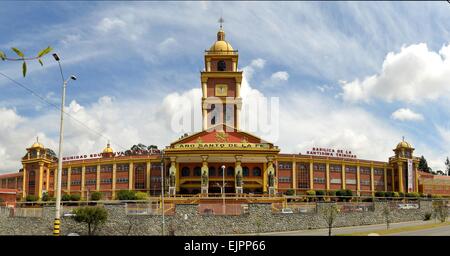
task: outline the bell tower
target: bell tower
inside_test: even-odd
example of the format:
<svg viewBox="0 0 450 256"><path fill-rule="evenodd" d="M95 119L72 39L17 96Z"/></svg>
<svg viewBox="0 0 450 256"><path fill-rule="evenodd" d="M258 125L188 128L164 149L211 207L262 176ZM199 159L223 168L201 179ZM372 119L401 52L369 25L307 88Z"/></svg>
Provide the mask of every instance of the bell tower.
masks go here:
<svg viewBox="0 0 450 256"><path fill-rule="evenodd" d="M201 72L202 94L202 129L206 130L219 124L225 124L240 130L240 115L242 104L240 93L242 77L242 71L237 71L238 61L238 51L233 49L230 43L225 40L225 33L223 29L223 18L220 19L220 28L217 34L217 39L209 50L205 50L204 60L205 62L205 69Z"/></svg>

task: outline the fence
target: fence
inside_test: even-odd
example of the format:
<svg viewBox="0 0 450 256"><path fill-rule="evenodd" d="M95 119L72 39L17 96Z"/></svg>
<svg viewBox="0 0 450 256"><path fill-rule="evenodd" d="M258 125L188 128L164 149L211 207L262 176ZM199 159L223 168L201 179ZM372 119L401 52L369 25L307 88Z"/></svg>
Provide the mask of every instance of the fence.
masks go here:
<svg viewBox="0 0 450 256"><path fill-rule="evenodd" d="M16 217L31 217L38 218L43 216L43 208L14 208L13 212L13 216Z"/></svg>
<svg viewBox="0 0 450 256"><path fill-rule="evenodd" d="M13 209L14 208L8 207L0 206L0 216L11 216Z"/></svg>
<svg viewBox="0 0 450 256"><path fill-rule="evenodd" d="M226 204L212 203L208 204L204 203L198 205L198 211L200 215L223 215L236 216L246 214L248 214L248 204Z"/></svg>
<svg viewBox="0 0 450 256"><path fill-rule="evenodd" d="M125 211L126 215L161 215L162 213L162 205L157 202L152 202L142 203L136 202L134 203L126 203L125 206ZM167 215L174 215L175 213L175 207L173 203L165 203L164 206L164 214Z"/></svg>
<svg viewBox="0 0 450 256"><path fill-rule="evenodd" d="M364 212L375 211L375 207L374 203L368 202L355 202L351 203L345 202L339 202L338 201L337 206L340 212Z"/></svg>

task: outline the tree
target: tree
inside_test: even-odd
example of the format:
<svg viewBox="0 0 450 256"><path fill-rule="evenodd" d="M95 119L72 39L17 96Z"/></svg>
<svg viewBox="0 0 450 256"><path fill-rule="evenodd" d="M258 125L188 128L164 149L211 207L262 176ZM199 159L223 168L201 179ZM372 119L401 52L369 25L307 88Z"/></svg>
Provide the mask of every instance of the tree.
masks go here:
<svg viewBox="0 0 450 256"><path fill-rule="evenodd" d="M94 235L100 225L104 224L106 222L108 215L107 211L102 207L94 206L95 207L89 206L85 207L80 207L78 208L73 211L74 217L73 217L76 222L81 223L86 223L88 226L88 234L89 236Z"/></svg>
<svg viewBox="0 0 450 256"><path fill-rule="evenodd" d="M423 155L422 155L419 162L418 169L424 172L431 173L431 168L428 166L427 161L424 157Z"/></svg>
<svg viewBox="0 0 450 256"><path fill-rule="evenodd" d="M48 47L40 51L39 52L36 56L32 57L26 57L23 52L18 49L19 48L12 47L11 49L15 52L18 57L19 58L13 58L9 57L2 51L0 51L0 59L4 61L21 61L22 63L22 73L24 78L26 75L27 70L27 66L26 61L31 60L35 60L37 59L39 63L43 66L43 63L41 58L45 55L49 53L53 50L49 45Z"/></svg>
<svg viewBox="0 0 450 256"><path fill-rule="evenodd" d="M383 216L385 220L387 229L389 229L391 221L391 208L389 204L389 202L385 202L383 206Z"/></svg>
<svg viewBox="0 0 450 256"><path fill-rule="evenodd" d="M339 210L336 204L332 203L328 203L322 208L321 213L322 218L326 221L328 229L328 235L331 236L332 228L336 218L339 211Z"/></svg>
<svg viewBox="0 0 450 256"><path fill-rule="evenodd" d="M446 170L446 175L449 176L450 176L450 162L449 157L447 157L445 162Z"/></svg>

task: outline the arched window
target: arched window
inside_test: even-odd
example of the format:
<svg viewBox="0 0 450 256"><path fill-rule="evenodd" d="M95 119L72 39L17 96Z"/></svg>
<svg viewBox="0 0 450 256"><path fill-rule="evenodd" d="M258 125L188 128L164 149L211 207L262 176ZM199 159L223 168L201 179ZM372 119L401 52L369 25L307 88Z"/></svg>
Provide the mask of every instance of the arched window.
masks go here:
<svg viewBox="0 0 450 256"><path fill-rule="evenodd" d="M183 177L186 177L190 175L190 171L189 167L183 167L181 172Z"/></svg>
<svg viewBox="0 0 450 256"><path fill-rule="evenodd" d="M259 167L255 167L254 169L253 167L253 176L261 176L261 169Z"/></svg>
<svg viewBox="0 0 450 256"><path fill-rule="evenodd" d="M223 60L219 60L221 61L218 61L217 67L218 71L226 71L226 62Z"/></svg>
<svg viewBox="0 0 450 256"><path fill-rule="evenodd" d="M247 177L248 175L249 177L249 168L245 166L243 168L243 176Z"/></svg>
<svg viewBox="0 0 450 256"><path fill-rule="evenodd" d="M219 174L218 174L221 178L223 175L223 170L221 166L219 169L218 167L218 169Z"/></svg>
<svg viewBox="0 0 450 256"><path fill-rule="evenodd" d="M234 174L234 167L229 166L227 169L226 175L229 176L233 176Z"/></svg>
<svg viewBox="0 0 450 256"><path fill-rule="evenodd" d="M216 171L215 167L209 167L209 176L216 176Z"/></svg>
<svg viewBox="0 0 450 256"><path fill-rule="evenodd" d="M194 168L194 176L201 176L201 167L198 166Z"/></svg>

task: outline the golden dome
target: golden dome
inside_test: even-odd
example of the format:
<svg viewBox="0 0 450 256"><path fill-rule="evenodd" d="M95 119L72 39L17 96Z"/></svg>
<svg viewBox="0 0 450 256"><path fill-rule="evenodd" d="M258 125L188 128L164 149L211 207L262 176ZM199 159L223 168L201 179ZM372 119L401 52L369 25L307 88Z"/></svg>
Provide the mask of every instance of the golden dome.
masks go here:
<svg viewBox="0 0 450 256"><path fill-rule="evenodd" d="M43 144L40 143L38 137L36 138L36 142L32 144L31 148L44 148Z"/></svg>
<svg viewBox="0 0 450 256"><path fill-rule="evenodd" d="M234 51L231 45L231 44L226 41L225 40L225 32L221 29L220 29L217 34L217 41L210 47L209 51L216 52L230 52Z"/></svg>
<svg viewBox="0 0 450 256"><path fill-rule="evenodd" d="M402 141L398 143L396 148L398 149L402 148L406 148L411 149L412 147L410 143L409 145L409 143L405 141Z"/></svg>
<svg viewBox="0 0 450 256"><path fill-rule="evenodd" d="M113 153L113 149L111 148L109 143L108 143L106 148L104 148L103 153Z"/></svg>

